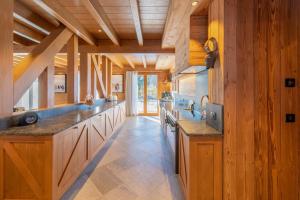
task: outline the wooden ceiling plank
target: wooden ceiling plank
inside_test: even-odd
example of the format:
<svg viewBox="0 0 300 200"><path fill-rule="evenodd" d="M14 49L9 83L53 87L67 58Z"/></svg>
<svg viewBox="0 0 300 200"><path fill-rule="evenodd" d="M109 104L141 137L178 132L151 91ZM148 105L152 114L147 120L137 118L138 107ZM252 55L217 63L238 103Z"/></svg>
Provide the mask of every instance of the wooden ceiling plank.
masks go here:
<svg viewBox="0 0 300 200"><path fill-rule="evenodd" d="M68 28L60 27L55 30L48 36L28 55L18 64L14 68L13 72L14 84L14 104L16 104L21 97L34 81L44 70L53 60L54 57L70 38L73 34Z"/></svg>
<svg viewBox="0 0 300 200"><path fill-rule="evenodd" d="M31 41L35 43L40 43L43 39L45 37L44 35L33 30L27 27L16 21L14 21L14 34L18 35Z"/></svg>
<svg viewBox="0 0 300 200"><path fill-rule="evenodd" d="M130 57L128 57L130 56L125 54L124 57L130 66L131 66L134 70L135 66Z"/></svg>
<svg viewBox="0 0 300 200"><path fill-rule="evenodd" d="M114 44L119 46L120 45L118 37L114 29L104 11L101 5L98 0L81 0L81 1L92 15L97 22L100 26L101 28L112 41Z"/></svg>
<svg viewBox="0 0 300 200"><path fill-rule="evenodd" d="M33 12L29 9L23 4L19 1L15 1L14 4L14 18L17 19L27 25L47 35L49 35L51 31L55 29L57 27L45 20L41 17Z"/></svg>
<svg viewBox="0 0 300 200"><path fill-rule="evenodd" d="M38 0L33 0L35 4L39 6L43 9L48 13L53 16L57 19L76 34L77 35L83 39L88 43L92 45L95 45L95 41L91 34L79 23L77 19L75 19L73 15L67 11L67 10L60 6L58 2L51 0L42 0L44 1Z"/></svg>
<svg viewBox="0 0 300 200"><path fill-rule="evenodd" d="M130 4L132 13L132 16L134 21L135 29L139 45L142 46L143 46L143 37L141 24L139 8L137 0L130 0Z"/></svg>
<svg viewBox="0 0 300 200"><path fill-rule="evenodd" d="M142 55L142 59L144 68L146 69L147 68L147 64L145 55Z"/></svg>

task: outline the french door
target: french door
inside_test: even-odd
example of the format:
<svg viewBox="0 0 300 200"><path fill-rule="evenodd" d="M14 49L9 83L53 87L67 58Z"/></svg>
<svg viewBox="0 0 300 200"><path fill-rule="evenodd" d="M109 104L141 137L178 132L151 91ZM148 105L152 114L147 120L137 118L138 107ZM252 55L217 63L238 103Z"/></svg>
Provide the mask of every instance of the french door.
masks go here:
<svg viewBox="0 0 300 200"><path fill-rule="evenodd" d="M143 73L139 73L138 78L138 113L141 115L158 115L158 75L156 74Z"/></svg>

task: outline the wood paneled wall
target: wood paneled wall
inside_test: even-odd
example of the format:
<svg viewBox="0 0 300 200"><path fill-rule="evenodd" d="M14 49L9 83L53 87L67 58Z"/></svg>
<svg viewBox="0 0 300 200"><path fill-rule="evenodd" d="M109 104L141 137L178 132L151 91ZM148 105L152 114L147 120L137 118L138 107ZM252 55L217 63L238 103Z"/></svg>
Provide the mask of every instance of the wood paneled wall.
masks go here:
<svg viewBox="0 0 300 200"><path fill-rule="evenodd" d="M0 14L1 18L0 23L0 38L0 92L0 117L5 116L10 116L13 111L13 74L12 70L13 62L13 24L14 26L13 18L13 12L14 2L10 0L0 0Z"/></svg>
<svg viewBox="0 0 300 200"><path fill-rule="evenodd" d="M208 38L214 37L218 41L219 53L219 57L216 62L214 68L214 69L209 70L209 95L210 101L214 103L223 104L224 102L224 0L213 0L210 5L209 7L208 26Z"/></svg>
<svg viewBox="0 0 300 200"><path fill-rule="evenodd" d="M225 114L224 149L224 199L250 199L295 200L300 199L300 105L300 90L299 86L300 70L299 66L300 54L300 2L296 0L247 0L243 1L235 0L214 0L210 9L210 17L213 7L218 2L224 4L224 18L220 18L220 24L224 23L224 75L217 74L216 78L224 79L224 104ZM296 88L285 88L285 78L296 78ZM296 113L296 123L285 123L287 113ZM215 101L222 99L216 96ZM219 88L219 89L221 94L223 89Z"/></svg>

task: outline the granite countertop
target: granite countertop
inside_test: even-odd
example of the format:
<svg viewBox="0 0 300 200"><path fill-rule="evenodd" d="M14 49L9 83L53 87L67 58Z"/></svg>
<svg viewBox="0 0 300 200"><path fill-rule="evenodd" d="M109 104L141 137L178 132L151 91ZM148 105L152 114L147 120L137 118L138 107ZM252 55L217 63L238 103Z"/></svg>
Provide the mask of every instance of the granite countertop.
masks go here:
<svg viewBox="0 0 300 200"><path fill-rule="evenodd" d="M47 118L39 121L35 125L23 126L13 127L0 131L0 137L5 135L5 136L9 135L30 136L50 136L65 130L75 125L92 117L113 107L123 102L124 101L119 101L115 102L106 102L100 105L92 107L89 109L85 109L72 111L59 116Z"/></svg>
<svg viewBox="0 0 300 200"><path fill-rule="evenodd" d="M180 120L176 122L178 123L178 125L182 128L186 135L191 136L223 136L223 133L217 130L206 124L206 121L202 120L203 121L196 121L184 120Z"/></svg>

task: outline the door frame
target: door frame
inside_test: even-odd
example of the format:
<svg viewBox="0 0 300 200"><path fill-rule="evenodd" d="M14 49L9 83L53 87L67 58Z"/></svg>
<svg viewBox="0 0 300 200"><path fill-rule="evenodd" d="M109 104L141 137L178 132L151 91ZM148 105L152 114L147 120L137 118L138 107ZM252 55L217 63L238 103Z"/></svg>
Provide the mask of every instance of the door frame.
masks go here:
<svg viewBox="0 0 300 200"><path fill-rule="evenodd" d="M138 72L138 76L144 76L144 112L142 113L138 113L139 116L158 116L159 114L159 103L157 106L157 113L148 113L147 110L147 82L148 84L147 77L149 75L156 75L157 77L157 98L159 97L159 93L158 95L159 89L159 74L154 72ZM158 102L158 99L157 100Z"/></svg>

